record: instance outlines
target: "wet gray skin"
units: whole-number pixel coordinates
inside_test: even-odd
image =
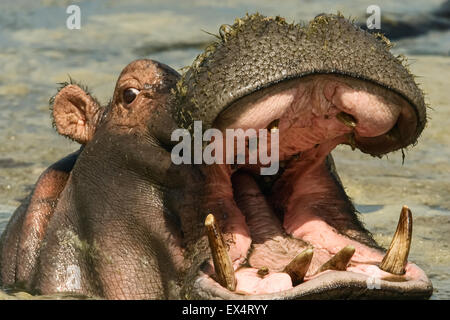
[[[347,271],[328,271],[281,292],[251,294],[227,290],[217,282],[211,267],[211,255],[203,224],[206,215],[212,212],[216,216],[237,268],[256,267],[259,258],[279,253],[279,246],[271,244],[273,239],[291,249],[285,251],[287,262],[312,243],[300,238],[295,239],[283,229],[284,216],[287,212],[285,193],[292,187],[289,172],[304,163],[305,156],[318,151],[317,166],[323,173],[324,181],[331,185],[327,201],[318,200],[313,206],[328,225],[332,226],[341,239],[353,240],[368,250],[384,253],[358,219],[355,208],[346,195],[334,166],[326,142],[308,150],[289,155],[282,159],[282,171],[268,179],[261,179],[252,167],[224,168],[230,174],[220,181],[232,190],[230,199],[210,187],[216,178],[215,166],[193,165],[174,165],[170,160],[170,133],[178,126],[192,130],[194,120],[203,120],[203,129],[214,127],[224,130],[230,126],[255,103],[286,89],[337,81],[389,99],[402,107],[394,125],[387,132],[371,137],[355,134],[346,135],[345,141],[364,152],[377,156],[415,144],[426,124],[426,110],[423,95],[406,67],[389,53],[389,40],[362,31],[341,16],[321,15],[305,26],[287,24],[283,19],[252,15],[237,20],[233,25],[220,27],[219,40],[210,45],[194,62],[181,78],[164,66],[145,60],[132,63],[120,75],[111,105],[100,109],[90,95],[68,86],[57,93],[54,108],[62,112],[54,117],[58,131],[86,145],[80,151],[49,168],[41,177],[29,202],[18,208],[1,238],[0,247],[1,284],[10,288],[24,288],[32,293],[47,294],[66,292],[115,299],[195,298],[252,299],[395,298],[428,298],[432,292],[432,285],[425,275],[383,277],[377,290],[368,288],[369,275]],[[246,205],[247,193],[237,182],[250,177],[275,213],[267,217],[273,225],[269,235],[254,228],[255,216]],[[249,226],[253,243],[245,257],[233,256],[232,250],[238,241],[229,224],[235,212]],[[81,122],[70,120],[71,109],[63,101],[81,101],[92,108],[83,107],[85,115]],[[331,255],[327,248],[318,248],[309,276]],[[125,92],[130,86],[141,91],[129,105]],[[71,281],[74,269],[80,271],[74,287]],[[267,125],[277,119],[266,117]],[[74,99],[64,100],[64,93]],[[166,85],[160,91],[157,83]],[[257,246],[268,242],[267,248]],[[33,236],[23,236],[34,230]]]

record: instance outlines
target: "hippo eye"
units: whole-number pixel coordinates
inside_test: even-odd
[[[127,104],[129,104],[133,102],[140,91],[137,89],[133,88],[129,88],[125,90],[123,94],[123,101]]]

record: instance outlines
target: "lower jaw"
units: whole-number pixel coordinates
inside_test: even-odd
[[[201,299],[249,300],[266,300],[325,299],[426,299],[431,296],[433,289],[432,285],[422,270],[413,264],[408,264],[407,269],[407,273],[415,273],[415,278],[401,282],[397,282],[385,280],[364,274],[346,271],[330,271],[324,272],[309,280],[289,289],[273,293],[249,294],[240,294],[228,290],[224,288],[208,275],[203,272],[200,273],[194,284],[192,292],[192,298]]]
[[[404,274],[396,275],[383,271],[379,266],[385,253],[381,250],[367,245],[339,232],[316,214],[306,210],[302,203],[288,202],[287,209],[280,222],[261,194],[255,194],[255,184],[247,189],[253,195],[258,210],[247,208],[252,205],[248,198],[241,199],[235,194],[233,199],[245,216],[246,226],[238,231],[228,228],[229,244],[235,250],[245,252],[245,259],[232,259],[235,271],[236,287],[231,292],[218,283],[212,267],[212,262],[202,270],[194,285],[196,294],[200,298],[249,299],[299,299],[346,298],[428,298],[432,292],[432,285],[423,271],[412,263],[406,264]],[[315,250],[308,270],[301,283],[294,283],[289,275],[282,270],[296,255],[309,247]],[[344,269],[319,271],[320,267],[342,249],[349,245],[355,248],[355,252]],[[258,234],[257,226],[265,223],[272,229],[266,234]],[[264,250],[264,245],[270,242],[276,242],[277,251]],[[259,274],[263,268],[269,271],[264,275]]]
[[[381,269],[380,264],[385,254],[381,251],[364,245],[342,235],[334,234],[334,239],[326,238],[329,246],[323,246],[317,242],[306,240],[311,238],[306,235],[302,240],[306,242],[306,247],[293,245],[285,251],[285,255],[276,261],[271,261],[270,255],[275,255],[275,259],[280,256],[267,251],[265,260],[263,249],[258,253],[258,245],[253,244],[245,263],[235,264],[235,271],[236,287],[232,292],[219,283],[214,271],[212,261],[204,265],[194,285],[195,296],[200,299],[282,299],[370,299],[374,298],[387,299],[425,299],[431,296],[433,288],[431,283],[422,269],[412,263],[408,262],[405,267],[405,273],[401,275],[392,274]],[[308,271],[301,283],[297,284],[293,282],[290,275],[284,272],[283,267],[291,261],[295,255],[308,247],[314,247],[314,253]],[[350,245],[355,248],[355,253],[344,270],[330,270],[320,271],[319,269],[341,249]],[[329,226],[321,226],[319,230],[333,232]],[[260,271],[269,266],[267,274],[261,276]],[[297,239],[286,235],[286,243]],[[278,238],[273,239],[281,243]]]
[[[288,300],[299,299],[426,299],[430,297],[433,291],[432,285],[423,270],[414,264],[407,262],[403,275],[397,275],[381,270],[380,265],[384,255],[382,251],[368,247],[344,236],[336,234],[335,237],[340,237],[341,245],[332,244],[327,247],[321,247],[317,242],[307,242],[308,247],[314,247],[314,254],[307,273],[301,283],[294,283],[289,274],[285,273],[282,267],[288,263],[296,254],[307,247],[296,246],[299,250],[295,251],[296,244],[286,250],[286,255],[271,265],[274,271],[270,271],[265,275],[261,275],[262,265],[270,265],[270,259],[263,260],[264,251],[258,252],[257,244],[252,244],[253,252],[249,254],[248,259],[244,264],[235,264],[235,272],[236,286],[234,290],[229,290],[219,283],[217,276],[214,272],[212,261],[204,265],[200,271],[194,285],[192,298],[205,299],[224,299],[228,300],[239,299],[249,300],[254,299]],[[318,270],[341,248],[352,244],[356,249],[354,255],[343,270]],[[297,240],[287,235],[283,239],[289,242]],[[283,242],[275,237],[274,241]],[[272,252],[267,252],[267,256],[271,256]],[[322,225],[321,230],[325,230]]]

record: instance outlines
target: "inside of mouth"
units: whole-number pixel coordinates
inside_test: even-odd
[[[260,176],[260,165],[242,164],[238,165],[216,164],[208,166],[207,206],[214,209],[224,235],[235,272],[237,294],[265,294],[288,290],[327,272],[336,272],[328,270],[321,271],[320,267],[345,247],[350,246],[356,250],[344,270],[394,281],[406,281],[415,275],[408,267],[404,276],[394,276],[378,267],[385,254],[377,247],[368,233],[352,214],[355,210],[338,183],[339,178],[330,169],[333,165],[332,160],[328,155],[339,144],[344,143],[374,154],[388,152],[403,144],[405,138],[413,134],[416,123],[415,113],[409,104],[399,96],[376,85],[357,80],[327,75],[323,75],[288,81],[265,89],[239,100],[220,114],[215,123],[215,127],[221,129],[256,129],[276,127],[279,133],[279,171],[273,176]],[[296,256],[307,248],[312,248],[314,253],[306,274],[301,281],[294,281],[285,268]],[[214,271],[208,274],[214,279]]]

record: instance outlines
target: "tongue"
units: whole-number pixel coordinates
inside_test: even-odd
[[[232,176],[232,180],[234,192],[234,197],[239,208],[244,215],[251,235],[252,241],[251,253],[248,258],[248,263],[251,267],[243,267],[236,271],[236,276],[237,284],[235,292],[249,294],[261,294],[278,292],[292,288],[292,284],[291,277],[286,273],[280,272],[295,256],[305,246],[302,241],[294,239],[287,239],[280,222],[274,214],[253,178],[249,174],[238,172]]]
[[[234,197],[239,208],[244,215],[252,238],[252,249],[248,259],[249,264],[255,268],[267,268],[271,271],[280,271],[299,253],[307,247],[303,241],[289,237],[284,231],[279,220],[275,215],[255,181],[249,174],[238,172],[232,176],[232,180],[234,191]]]

